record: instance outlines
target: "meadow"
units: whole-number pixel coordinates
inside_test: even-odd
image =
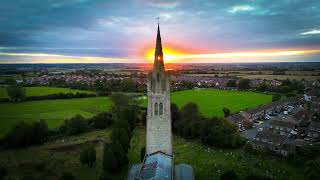
[[[46,87],[25,87],[26,92],[26,96],[30,97],[33,96],[43,96],[52,94],[63,93],[72,93],[74,94],[79,93],[94,94],[95,92],[90,91],[78,90],[66,88],[47,87]],[[8,98],[8,95],[5,87],[0,87],[0,98]]]
[[[5,164],[9,171],[9,175],[13,178],[17,178],[27,175],[31,175],[40,179],[57,179],[63,171],[67,171],[72,172],[75,176],[77,180],[92,179],[97,179],[102,167],[102,156],[103,142],[109,141],[110,130],[106,129],[82,134],[77,136],[73,136],[51,142],[44,145],[31,147],[27,149],[13,150],[6,150],[0,151],[0,164]],[[202,145],[198,142],[193,140],[186,140],[182,138],[174,136],[173,140],[174,158],[175,164],[184,163],[190,164],[194,169],[196,179],[206,180],[207,179],[219,179],[220,175],[226,170],[234,169],[238,175],[243,178],[250,173],[267,175],[275,178],[273,179],[304,179],[303,169],[289,164],[285,160],[270,156],[265,157],[257,155],[252,155],[246,154],[240,149],[234,150],[228,149],[210,148]],[[128,153],[129,163],[129,167],[134,163],[140,163],[140,150],[145,144],[145,127],[137,127],[133,132],[133,136],[131,140],[131,147]],[[95,145],[97,152],[97,164],[93,168],[89,168],[80,164],[79,159],[79,155],[82,149],[89,145]],[[120,173],[113,175],[112,179],[125,179],[128,170],[126,166]]]
[[[91,117],[100,112],[104,111],[108,111],[111,106],[111,101],[109,97],[95,97],[91,98],[86,98],[66,99],[52,100],[30,101],[18,103],[0,103],[0,137],[4,135],[14,124],[20,121],[30,122],[34,121],[45,120],[48,124],[49,128],[53,129],[61,125],[65,119],[70,118],[78,114],[79,114],[87,118]]]
[[[20,121],[30,122],[34,121],[45,120],[51,129],[59,127],[63,123],[65,119],[70,118],[78,114],[79,114],[87,118],[103,111],[108,111],[111,106],[111,101],[109,97],[95,97],[93,98],[61,99],[57,100],[52,100],[30,101],[18,103],[0,103],[0,137],[4,135],[13,125]],[[223,118],[223,113],[222,111],[223,107],[227,107],[234,113],[247,108],[253,108],[259,105],[271,102],[271,96],[263,94],[250,92],[232,91],[209,89],[192,89],[194,90],[189,90],[173,92],[171,98],[172,102],[177,104],[180,108],[188,102],[193,102],[197,104],[202,114],[207,117],[218,116]],[[49,90],[52,88],[44,88],[33,88],[33,91],[38,91],[42,94],[55,92]],[[146,105],[146,100],[144,100],[142,104]],[[67,88],[65,92],[70,91]]]
[[[231,110],[231,113],[236,113],[242,110],[254,108],[260,105],[265,104],[272,102],[272,96],[264,94],[244,91],[216,90],[218,89],[193,89],[191,90],[177,91],[171,93],[171,103],[175,103],[180,108],[189,102],[193,102],[197,104],[200,111],[205,117],[213,117],[211,116],[223,117],[223,112],[222,110],[225,106]],[[145,107],[147,104],[147,100],[145,99],[141,102]]]

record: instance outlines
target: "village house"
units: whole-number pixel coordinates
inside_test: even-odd
[[[311,120],[309,127],[309,129],[307,131],[307,136],[315,140],[316,140],[320,139],[320,122],[312,121]]]
[[[252,122],[250,122],[249,117],[249,113],[248,115],[245,111],[241,111],[241,112],[228,117],[226,119],[233,123],[237,126],[239,131],[245,130],[248,126],[251,126]]]
[[[294,135],[294,130],[297,123],[290,119],[292,119],[292,117],[288,117],[289,119],[279,119],[281,118],[275,119],[270,121],[268,129],[275,134],[283,136],[290,137],[293,133]]]
[[[254,150],[255,149],[261,149],[266,148],[277,154],[279,154],[285,156],[295,152],[295,148],[294,144],[290,142],[292,140],[290,140],[285,137],[274,133],[268,130],[263,130],[265,131],[259,131],[252,142]]]

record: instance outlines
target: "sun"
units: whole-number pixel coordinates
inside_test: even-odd
[[[176,50],[168,48],[163,48],[164,59],[164,63],[172,63],[177,62],[177,60],[184,54]],[[154,49],[150,49],[145,55],[148,61],[148,62],[152,63],[154,59]]]

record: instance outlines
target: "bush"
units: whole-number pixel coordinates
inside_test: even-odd
[[[59,180],[74,180],[75,178],[73,174],[69,172],[65,172],[60,176]]]
[[[247,142],[243,148],[244,152],[247,153],[254,153],[254,150],[252,144],[249,142]]]
[[[226,171],[220,176],[220,178],[222,180],[235,180],[239,179],[238,175],[234,172],[236,171],[230,170]]]
[[[102,171],[102,172],[99,176],[99,180],[111,180],[110,176],[106,171]]]
[[[317,179],[320,177],[320,160],[311,160],[306,163],[305,170],[304,170],[307,176],[310,180]]]
[[[82,116],[80,115],[76,115],[70,119],[65,121],[63,125],[60,126],[59,130],[62,134],[69,135],[74,135],[82,133],[88,131],[90,127],[87,120]]]
[[[40,172],[44,171],[46,167],[46,163],[44,162],[40,162],[36,163],[34,167],[35,167],[35,171],[36,169],[39,173]]]
[[[96,115],[90,119],[89,118],[89,122],[90,126],[91,126],[96,129],[104,129],[111,125],[112,123],[113,125],[113,121],[112,116],[110,113],[106,112],[101,112],[103,113],[100,113]]]
[[[6,168],[0,165],[0,180],[4,179],[7,175],[8,173]]]
[[[85,149],[81,151],[80,156],[80,162],[83,164],[85,164],[89,166],[90,167],[91,167],[95,164],[96,160],[96,151],[94,147],[92,146],[90,147]]]
[[[229,108],[225,107],[221,110],[224,112],[224,117],[228,117],[229,116],[231,112]]]
[[[17,148],[24,147],[37,144],[41,144],[47,141],[47,140],[49,133],[48,127],[46,122],[42,120],[38,122],[34,122],[31,124],[23,122],[20,122],[13,127],[5,136],[3,141],[4,145],[8,148]]]
[[[26,94],[25,90],[22,86],[18,85],[10,85],[12,86],[8,86],[6,90],[7,90],[7,93],[10,98],[10,100],[15,101],[21,101],[25,100],[26,96]]]
[[[271,180],[271,178],[261,175],[251,174],[252,175],[248,175],[245,179],[246,180]]]
[[[281,95],[279,94],[274,94],[272,97],[272,102],[278,101],[281,100]]]

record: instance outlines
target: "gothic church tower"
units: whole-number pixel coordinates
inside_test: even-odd
[[[148,80],[147,85],[148,107],[147,116],[147,124],[146,147],[146,154],[148,155],[155,152],[160,151],[169,155],[172,155],[172,137],[171,124],[170,101],[170,87],[169,78],[166,72],[165,73],[163,54],[161,40],[159,24],[158,22],[158,27],[156,43],[156,47],[154,56],[154,60],[153,69],[149,75],[147,79]]]

